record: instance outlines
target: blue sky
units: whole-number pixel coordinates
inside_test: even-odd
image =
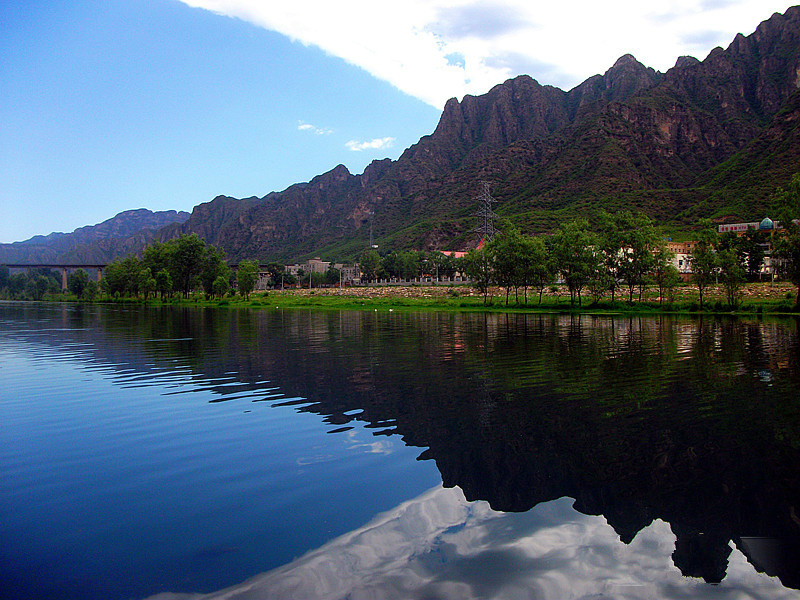
[[[355,174],[376,158],[397,158],[404,149],[434,130],[446,98],[482,93],[510,77],[526,72],[541,82],[569,89],[593,74],[605,71],[621,55],[630,51],[642,62],[663,72],[683,53],[703,58],[715,45],[727,45],[738,31],[749,35],[761,21],[791,4],[769,0],[718,0],[661,2],[656,10],[631,1],[552,3],[521,1],[440,0],[364,1],[142,0],[0,2],[0,243],[101,222],[126,209],[187,210],[220,194],[238,197],[263,196],[344,164]]]

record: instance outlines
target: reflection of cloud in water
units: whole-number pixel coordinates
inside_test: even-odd
[[[347,449],[363,449],[366,453],[383,454],[390,454],[394,450],[394,446],[391,440],[387,439],[382,441],[377,441],[366,443],[359,440],[359,433],[355,429],[346,433],[350,444]]]
[[[318,455],[298,457],[296,460],[297,466],[307,466],[315,464],[329,462],[334,460],[336,458],[332,455],[328,454],[329,455]]]
[[[497,513],[484,502],[468,503],[459,489],[436,488],[379,516],[365,526],[336,539],[285,566],[260,575],[227,590],[203,595],[161,594],[150,600],[244,600],[300,598],[308,599],[489,598],[520,598],[563,599],[600,598],[629,599],[649,598],[800,599],[800,592],[784,589],[778,580],[756,572],[737,549],[731,553],[726,579],[717,587],[681,575],[670,559],[676,539],[668,524],[659,519],[643,530],[626,546],[602,517],[584,515],[572,510],[572,500],[564,498],[537,506],[526,513]]]

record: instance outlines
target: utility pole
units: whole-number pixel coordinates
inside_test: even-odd
[[[370,249],[374,248],[373,239],[373,229],[374,211],[370,210],[369,213],[370,226],[369,239],[369,247]]]

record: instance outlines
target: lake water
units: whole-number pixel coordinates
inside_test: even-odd
[[[17,599],[266,598],[800,598],[800,341],[796,319],[776,319],[420,313],[373,311],[242,310],[0,303],[0,597]]]

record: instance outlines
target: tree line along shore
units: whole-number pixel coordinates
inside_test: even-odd
[[[249,302],[258,281],[272,291],[255,293],[253,303],[281,298],[284,305],[318,303],[342,305],[356,298],[357,303],[434,304],[452,307],[472,307],[479,298],[483,307],[561,309],[566,302],[572,308],[627,310],[635,309],[797,312],[800,308],[800,174],[796,174],[787,189],[777,189],[773,201],[782,226],[765,241],[763,231],[718,234],[713,222],[704,218],[696,226],[688,280],[679,274],[665,240],[648,216],[627,211],[612,213],[601,211],[592,225],[584,218],[561,223],[549,236],[527,236],[506,221],[496,236],[457,259],[441,252],[391,251],[382,255],[370,247],[359,256],[360,286],[341,289],[341,275],[333,266],[325,273],[292,273],[276,261],[261,266],[255,260],[245,260],[230,268],[223,252],[194,234],[146,246],[141,255],[117,259],[105,267],[101,281],[92,281],[82,268],[69,274],[66,291],[60,289],[56,272],[46,269],[30,269],[25,273],[10,273],[7,267],[0,266],[0,299],[11,300],[175,302],[202,302],[216,305]],[[370,283],[389,277],[424,277],[436,283],[443,276],[451,279],[455,272],[465,277],[469,284],[425,287],[391,287],[376,295]],[[762,281],[766,246],[773,269],[766,283]],[[285,290],[299,285],[301,292]]]

